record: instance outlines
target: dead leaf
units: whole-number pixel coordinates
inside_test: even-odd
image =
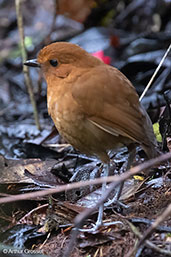
[[[59,0],[58,3],[58,13],[61,14],[62,14],[72,19],[82,23],[83,22],[85,21],[86,17],[90,14],[92,6],[95,5],[95,1],[91,0],[69,0],[71,1],[65,0]]]
[[[1,169],[0,178],[0,184],[21,183],[27,183],[42,184],[48,186],[54,186],[60,184],[64,184],[64,182],[56,176],[55,175],[51,173],[51,171],[53,167],[57,162],[56,160],[49,160],[43,161],[39,159],[29,159],[21,160],[5,159],[1,154],[0,157],[0,171]]]

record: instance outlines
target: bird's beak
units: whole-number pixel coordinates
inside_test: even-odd
[[[37,59],[33,59],[31,60],[26,60],[28,61],[24,62],[24,65],[32,67],[39,67],[40,69],[40,63],[37,62]]]

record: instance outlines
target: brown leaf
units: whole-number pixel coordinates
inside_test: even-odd
[[[93,6],[94,2],[93,0],[69,0],[71,1],[65,0],[59,0],[58,3],[59,9],[58,7],[58,12],[59,14],[63,14],[67,16],[72,19],[82,23],[83,22],[84,22],[86,18],[90,13]]]
[[[5,159],[1,154],[0,157],[0,168],[1,172],[0,177],[0,183],[2,184],[19,183],[40,183],[44,185],[49,185],[49,186],[61,184],[64,184],[64,182],[56,176],[51,173],[51,170],[53,167],[57,162],[56,160],[49,160],[43,161],[39,159],[14,160],[10,159]]]

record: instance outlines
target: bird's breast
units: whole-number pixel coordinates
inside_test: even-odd
[[[60,98],[56,98],[56,100],[52,102],[53,101],[49,101],[48,108],[49,113],[52,118],[55,125],[59,132],[64,138],[64,139],[72,145],[77,148],[80,148],[78,144],[84,144],[81,141],[85,134],[85,114],[81,111],[79,107],[72,98],[70,94],[69,93],[64,95],[64,96]],[[52,99],[54,99],[53,96]]]
[[[86,154],[98,156],[105,161],[108,160],[106,153],[107,150],[120,147],[123,144],[121,143],[123,139],[120,137],[116,137],[108,133],[107,133],[90,122],[86,115],[75,102],[70,95],[66,95],[56,101],[50,103],[49,108],[49,112],[54,122],[56,127],[63,138],[75,148]]]

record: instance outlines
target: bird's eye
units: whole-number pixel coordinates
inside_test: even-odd
[[[57,67],[58,63],[58,61],[54,59],[55,60],[51,60],[49,61],[50,63],[53,67]]]

